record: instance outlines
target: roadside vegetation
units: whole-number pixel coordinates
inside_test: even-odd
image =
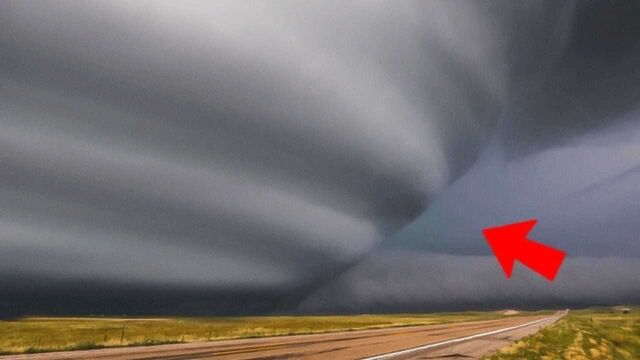
[[[278,316],[187,318],[118,318],[96,317],[26,317],[8,321],[0,321],[0,354],[13,354],[101,348],[110,347],[175,343],[229,339],[345,331],[431,324],[503,318],[509,316],[500,312],[462,312],[456,313],[374,315],[338,316]]]
[[[524,338],[510,346],[502,349],[496,354],[485,359],[494,360],[533,359],[554,359],[587,360],[610,359],[619,360],[626,359],[633,360],[640,359],[640,308],[617,307],[613,308],[590,309],[573,311],[553,325],[535,334]]]

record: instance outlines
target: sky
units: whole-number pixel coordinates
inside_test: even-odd
[[[222,314],[428,311],[510,307],[533,308],[640,302],[640,112],[640,3],[528,1],[310,1],[218,2],[122,1],[8,1],[0,2],[0,316],[27,313]],[[553,284],[518,265],[508,281],[482,237],[483,228],[537,217],[538,223],[530,237],[568,252],[566,261]]]

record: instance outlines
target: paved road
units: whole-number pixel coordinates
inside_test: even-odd
[[[391,359],[395,360],[416,359],[438,359],[445,360],[463,359],[467,360],[472,359],[479,359],[486,355],[494,353],[499,349],[509,345],[521,338],[535,333],[541,329],[554,323],[567,313],[563,311],[542,319],[528,322],[524,324],[511,326],[505,329],[500,329],[464,337],[448,340],[441,342],[431,343],[410,349],[400,350],[389,353],[366,358],[365,360],[380,360]]]
[[[49,360],[72,359],[103,359],[128,360],[135,359],[176,360],[199,359],[269,360],[295,358],[300,359],[367,359],[371,360],[394,359],[436,359],[475,358],[491,352],[523,336],[536,332],[540,327],[548,325],[565,315],[565,312],[559,312],[551,316],[510,317],[505,319],[435,325],[311,335],[305,335],[198,343],[95,350],[0,357],[0,359],[34,359]]]

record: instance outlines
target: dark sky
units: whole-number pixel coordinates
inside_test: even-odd
[[[640,2],[473,1],[255,2],[219,1],[62,2],[8,1],[0,2],[0,313],[212,313],[414,311],[512,306],[529,307],[640,301],[640,104]],[[569,257],[554,284],[516,267],[514,278],[507,282],[481,236],[481,228],[531,218],[540,219],[533,238],[566,250]]]

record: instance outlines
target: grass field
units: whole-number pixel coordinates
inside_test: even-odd
[[[250,317],[184,318],[139,318],[63,317],[29,317],[8,321],[0,321],[0,354],[26,353],[140,345],[147,345],[227,339],[314,333],[430,324],[501,318],[506,316],[498,312],[463,312],[457,313],[378,315],[339,316],[272,316]]]
[[[586,310],[572,311],[552,327],[547,328],[533,335],[522,339],[511,346],[503,349],[487,359],[494,360],[533,359],[554,359],[588,360],[607,359],[620,360],[624,359],[635,360],[640,359],[640,309],[633,309],[627,313],[610,309],[592,309]]]

